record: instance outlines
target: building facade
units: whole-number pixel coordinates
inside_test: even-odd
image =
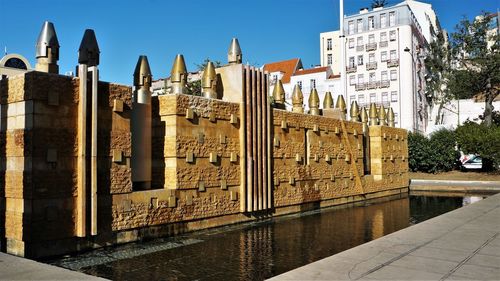
[[[330,66],[334,75],[340,75],[340,31],[331,31],[329,32],[320,33],[320,65],[323,67]]]

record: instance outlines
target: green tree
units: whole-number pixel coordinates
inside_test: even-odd
[[[454,95],[461,98],[468,98],[481,93],[485,99],[484,122],[487,126],[491,126],[492,122],[493,100],[499,95],[500,75],[500,60],[498,35],[489,31],[492,27],[490,14],[484,13],[473,21],[464,18],[456,27],[456,31],[452,35],[452,51],[457,67],[453,72],[450,81],[450,91]]]
[[[489,126],[485,124],[479,124],[469,121],[460,126],[456,130],[456,136],[458,145],[463,152],[467,154],[478,154],[482,157],[483,163],[483,169],[488,170],[496,169],[500,163],[500,126],[494,124]]]
[[[375,8],[382,7],[386,5],[387,5],[388,1],[386,0],[373,0],[371,5],[372,9]]]
[[[195,80],[189,81],[188,82],[186,86],[187,90],[187,94],[191,95],[200,96],[201,96],[201,82],[200,78]],[[202,73],[209,61],[211,61],[208,57],[200,64],[195,64],[197,68],[199,74],[203,74]],[[212,62],[216,68],[223,66],[221,65],[223,64],[219,61],[213,61]]]

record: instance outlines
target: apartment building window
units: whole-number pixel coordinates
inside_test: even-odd
[[[389,15],[389,24],[390,26],[394,26],[396,24],[395,13],[396,12],[390,12]]]
[[[396,31],[394,30],[389,32],[389,37],[390,41],[395,41],[396,39]]]
[[[376,101],[376,93],[370,93],[370,103],[375,103]]]
[[[382,92],[382,102],[383,104],[387,104],[389,103],[388,96],[388,92]]]
[[[359,74],[358,77],[358,84],[363,84],[364,82],[364,75],[363,74]]]
[[[302,81],[297,81],[298,88],[299,87],[302,91]]]
[[[396,60],[397,58],[396,54],[396,50],[391,50],[390,53],[390,59],[392,60]]]
[[[391,102],[397,102],[398,100],[398,96],[397,91],[392,91],[391,94]]]
[[[369,30],[373,30],[375,27],[374,17],[372,16],[370,17],[368,17],[368,28]]]
[[[353,57],[349,57],[349,67],[352,68],[355,66],[355,58]]]
[[[381,57],[381,62],[383,62],[387,61],[387,51],[382,51],[380,55]]]
[[[384,13],[380,15],[380,22],[381,28],[385,28],[386,26],[386,14]]]
[[[393,81],[397,80],[397,71],[395,70],[391,70],[390,73],[390,79]]]
[[[332,65],[332,54],[328,54],[327,57],[327,65]]]
[[[354,34],[354,21],[349,21],[348,24],[348,34]]]
[[[361,105],[365,104],[365,98],[364,94],[360,94],[362,95],[358,95],[358,103]]]
[[[370,35],[369,35],[368,39],[368,43],[375,43],[375,36],[376,35],[372,34]]]
[[[315,79],[310,79],[310,87],[311,89],[315,89],[316,87],[316,83]]]
[[[394,113],[395,119],[395,125],[399,124],[398,123],[398,119],[399,121],[398,117],[398,113],[396,112]]]
[[[327,39],[327,49],[328,51],[332,50],[332,39]]]
[[[354,48],[354,38],[350,38],[348,42],[349,48],[350,49]]]
[[[387,41],[387,33],[385,32],[381,32],[380,35],[380,41],[383,42]]]
[[[355,75],[351,75],[349,78],[349,85],[355,85],[356,81],[356,79]]]
[[[355,101],[356,100],[356,96],[355,95],[351,95],[350,97],[350,101]]]
[[[369,56],[369,63],[374,63],[375,61],[375,53],[370,53]]]
[[[387,71],[382,71],[381,74],[381,80],[383,81],[387,81],[388,79],[388,75]]]
[[[361,36],[359,37],[357,37],[357,46],[362,46],[363,44],[363,37]]]
[[[374,83],[376,80],[376,76],[375,72],[371,72],[370,74],[369,72],[369,83]]]
[[[363,65],[363,55],[358,55],[358,65]]]
[[[363,21],[362,19],[358,19],[357,22],[357,29],[358,33],[363,31]]]
[[[274,83],[276,83],[278,80],[278,76],[279,75],[275,74],[274,73],[273,78]]]

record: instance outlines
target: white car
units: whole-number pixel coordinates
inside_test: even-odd
[[[478,170],[482,169],[482,158],[479,156],[474,156],[462,163],[461,169],[464,170]]]

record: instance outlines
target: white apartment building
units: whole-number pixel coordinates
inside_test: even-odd
[[[303,93],[304,99],[304,107],[307,113],[309,109],[309,105],[308,103],[310,94],[313,88],[317,90],[320,100],[320,107],[321,109],[326,91],[330,91],[335,102],[339,94],[341,94],[340,75],[335,75],[330,67],[314,67],[316,68],[298,70],[291,76],[290,83],[292,91],[286,93],[285,99],[291,106],[291,99],[293,88],[293,86],[298,85]]]
[[[320,33],[320,64],[322,67],[329,66],[331,67],[334,75],[339,75],[340,73],[340,31],[331,31],[329,32]]]
[[[360,106],[367,106],[371,103],[382,104],[386,107],[390,106],[394,109],[396,126],[413,131],[426,132],[428,120],[428,105],[425,96],[425,72],[424,58],[429,40],[433,40],[438,28],[436,15],[429,4],[409,0],[390,7],[382,7],[371,10],[363,9],[357,14],[344,17],[344,39],[346,73],[343,92],[349,107],[352,101],[356,100]]]

